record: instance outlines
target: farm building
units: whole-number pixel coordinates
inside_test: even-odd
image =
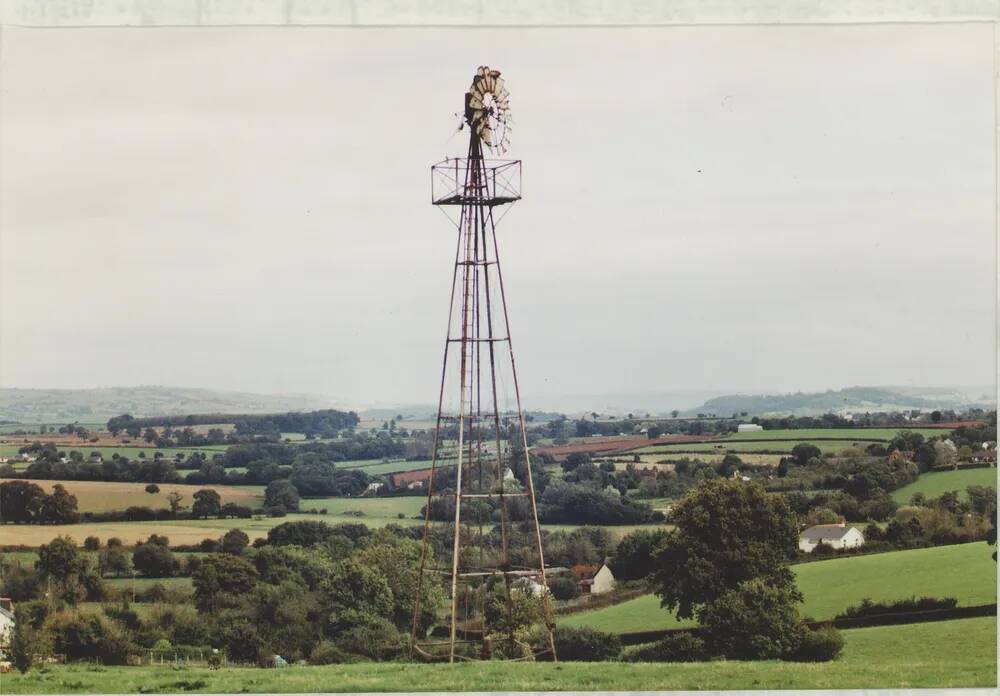
[[[740,423],[737,428],[737,432],[743,433],[744,432],[755,432],[762,431],[763,427],[759,425],[748,423]]]
[[[0,648],[6,648],[10,646],[15,621],[14,617],[12,600],[8,598],[0,598]]]
[[[615,589],[616,581],[612,572],[607,563],[607,558],[604,563],[600,566],[592,576],[583,578],[580,582],[580,588],[583,593],[596,594],[601,594],[609,592]]]
[[[812,552],[821,542],[835,549],[860,547],[866,543],[861,532],[854,527],[848,526],[843,522],[836,524],[827,524],[810,527],[799,534],[799,549],[805,552]]]

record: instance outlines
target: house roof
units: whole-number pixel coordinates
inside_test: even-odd
[[[13,612],[3,607],[0,607],[0,614],[10,619],[10,620],[14,620],[15,616]]]
[[[818,541],[822,539],[840,539],[847,535],[854,528],[850,526],[837,524],[826,524],[810,527],[800,533],[800,539],[812,541]]]

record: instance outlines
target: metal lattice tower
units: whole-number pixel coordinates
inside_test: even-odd
[[[505,657],[528,660],[546,653],[556,660],[551,608],[526,435],[498,249],[495,212],[520,200],[520,160],[485,160],[484,147],[504,152],[509,128],[508,95],[499,72],[481,66],[466,97],[465,120],[471,134],[466,158],[448,159],[432,167],[432,204],[459,213],[455,224],[458,234],[431,467],[420,561],[420,576],[411,635],[412,653],[428,659],[474,659],[494,656],[494,641],[502,641]],[[514,599],[525,587],[541,603],[546,645],[531,647],[515,635]],[[429,582],[443,582],[449,598],[447,636],[423,636],[420,624],[422,588]],[[432,509],[447,512],[452,525],[431,525]],[[446,407],[446,396],[457,400],[457,408]],[[431,537],[440,532],[438,554]]]

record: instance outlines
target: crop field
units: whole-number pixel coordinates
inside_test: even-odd
[[[987,604],[996,601],[997,569],[991,555],[993,550],[983,542],[877,554],[801,564],[793,566],[799,588],[806,598],[799,612],[816,620],[828,619],[868,596],[875,601],[901,599],[912,596],[955,597],[961,606]],[[592,611],[568,615],[559,622],[569,626],[586,626],[617,633],[664,629],[692,624],[679,621],[673,614],[660,607],[659,598],[650,594],[619,604]]]
[[[965,490],[968,486],[976,485],[997,487],[997,468],[979,468],[941,472],[932,472],[921,474],[916,481],[893,492],[892,497],[898,504],[908,504],[913,494],[920,492],[929,498],[939,496],[946,491],[959,491],[962,498],[967,498]]]
[[[145,492],[145,483],[37,480],[31,479],[18,479],[32,482],[42,487],[46,492],[50,492],[53,485],[60,483],[71,493],[77,497],[79,512],[105,512],[125,509],[131,506],[144,506],[156,509],[165,509],[169,507],[167,495],[175,491],[184,496],[181,505],[190,507],[195,492],[204,488],[211,488],[219,493],[223,503],[233,503],[253,508],[260,507],[263,503],[263,487],[243,486],[239,487],[214,485],[208,486],[199,486],[179,484],[157,484],[160,492],[152,494]],[[0,479],[1,482],[9,479]]]
[[[845,647],[840,659],[825,663],[794,663],[775,661],[719,661],[700,663],[619,663],[481,662],[453,664],[366,663],[264,670],[250,667],[202,668],[161,666],[107,667],[80,664],[47,667],[24,674],[3,674],[3,694],[50,693],[175,693],[183,691],[222,693],[252,692],[293,693],[315,692],[490,691],[500,687],[512,691],[598,690],[602,691],[788,689],[822,689],[988,687],[996,685],[996,618],[986,617],[932,623],[864,628],[844,632]]]

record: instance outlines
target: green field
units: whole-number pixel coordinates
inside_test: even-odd
[[[4,694],[37,693],[158,693],[189,691],[223,693],[253,692],[494,691],[499,688],[512,691],[599,690],[603,691],[676,690],[807,689],[990,687],[996,685],[996,618],[987,617],[931,623],[858,629],[844,632],[845,647],[840,659],[826,663],[794,663],[775,661],[719,661],[703,663],[538,663],[484,662],[426,665],[399,663],[370,663],[279,669],[234,668],[108,667],[87,665],[51,666],[22,675],[16,672],[2,676]]]
[[[366,498],[309,498],[300,500],[300,510],[314,510],[327,509],[327,515],[320,518],[328,522],[342,521],[340,517],[357,520],[371,526],[383,526],[389,522],[403,524],[412,523],[412,519],[419,514],[426,501],[424,496],[402,496],[398,497]],[[351,518],[343,514],[348,511],[361,511],[365,515],[355,518]],[[399,519],[399,513],[403,514],[405,519]]]
[[[140,592],[154,585],[159,584],[169,588],[181,588],[188,589],[192,587],[192,579],[188,577],[154,578],[137,577],[134,580],[135,589]],[[129,577],[123,577],[121,578],[106,578],[105,583],[110,586],[119,589],[131,589],[133,586],[133,578]]]
[[[337,462],[336,467],[346,469],[360,469],[370,476],[389,473],[393,473],[425,469],[429,469],[431,465],[430,460],[420,461],[394,460],[386,462],[380,459],[364,460]],[[446,466],[454,463],[454,460],[439,460],[438,466]]]
[[[765,452],[790,453],[795,446],[801,442],[808,442],[819,448],[822,453],[836,453],[848,448],[870,444],[870,441],[852,440],[765,440],[750,442],[727,442],[727,439],[714,442],[683,444],[653,445],[634,450],[629,450],[628,454],[655,454],[681,456],[685,453],[690,453],[693,457],[700,453],[723,453],[727,452],[742,453],[758,453]]]
[[[93,452],[98,452],[105,458],[110,458],[115,454],[133,459],[137,458],[140,452],[144,452],[147,458],[152,459],[156,453],[161,453],[164,458],[173,459],[178,453],[186,457],[194,453],[203,453],[210,459],[213,454],[225,452],[227,445],[215,445],[192,448],[157,448],[153,446],[140,447],[136,446],[123,446],[119,447],[103,446],[76,446],[60,445],[58,448],[60,452],[80,451],[86,458]],[[19,450],[26,443],[0,445],[0,457],[11,457],[17,455]]]
[[[818,620],[830,618],[866,597],[876,600],[902,599],[911,596],[955,597],[961,605],[980,605],[996,601],[997,567],[991,556],[992,549],[983,542],[877,554],[806,563],[793,566],[799,588],[806,598],[800,610],[802,614]],[[568,615],[559,622],[571,626],[586,626],[617,633],[665,629],[693,623],[679,621],[673,614],[660,607],[658,598],[651,594],[605,608]]]
[[[962,498],[967,498],[965,490],[968,486],[976,485],[997,487],[997,468],[979,468],[941,472],[933,472],[921,474],[917,480],[910,484],[893,492],[892,497],[899,504],[908,504],[913,494],[920,492],[929,498],[936,497],[947,491],[959,491]]]
[[[888,441],[892,439],[899,433],[905,431],[920,433],[925,439],[936,436],[950,434],[950,429],[916,428],[819,428],[815,429],[778,429],[739,433],[733,433],[728,437],[733,439],[760,440],[791,439],[799,442],[808,441],[815,438],[830,438],[842,440],[867,441]]]

